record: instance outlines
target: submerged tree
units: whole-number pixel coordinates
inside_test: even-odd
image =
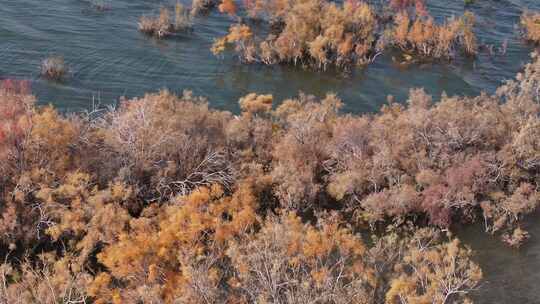
[[[473,32],[474,20],[472,13],[466,13],[462,18],[453,18],[442,24],[436,24],[425,8],[423,1],[392,1],[391,5],[396,15],[392,18],[386,18],[372,6],[363,1],[349,0],[340,5],[327,0],[287,1],[271,0],[273,1],[245,1],[244,8],[249,17],[266,21],[268,26],[268,35],[262,38],[247,22],[232,25],[227,35],[216,40],[212,48],[214,54],[219,55],[231,47],[241,60],[247,63],[262,63],[268,65],[285,63],[324,70],[331,66],[343,69],[350,69],[355,66],[364,66],[372,62],[389,46],[395,46],[406,52],[428,58],[453,58],[458,51],[471,55],[476,54],[476,39]],[[220,10],[232,15],[236,14],[237,9],[234,1],[222,1]],[[395,25],[389,23],[394,19]]]

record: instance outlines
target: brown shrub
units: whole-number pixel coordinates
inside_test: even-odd
[[[160,8],[159,16],[154,17],[142,16],[138,23],[139,30],[144,33],[159,38],[164,38],[172,35],[177,32],[185,31],[191,29],[191,19],[187,11],[182,4],[178,2],[175,6],[174,19],[174,23],[173,21],[169,9],[164,7]]]
[[[374,10],[365,2],[347,1],[341,6],[331,2],[313,0],[311,1],[293,1],[281,3],[277,1],[270,1],[261,8],[259,4],[252,2],[246,4],[252,15],[257,15],[259,10],[267,10],[274,25],[281,24],[278,31],[272,31],[263,41],[254,36],[248,25],[244,24],[232,25],[227,36],[217,40],[212,49],[215,54],[219,54],[225,51],[227,46],[233,46],[235,51],[242,60],[248,63],[259,62],[266,64],[289,63],[296,65],[312,66],[318,69],[325,69],[329,66],[335,66],[345,68],[358,64],[363,65],[373,61],[378,54],[380,46],[376,46],[376,40],[375,33],[377,26]]]
[[[158,215],[150,218],[142,217],[130,223],[131,232],[120,235],[118,242],[107,247],[97,257],[107,267],[112,278],[124,287],[118,291],[116,285],[110,280],[103,284],[101,277],[97,276],[94,282],[95,297],[107,302],[115,294],[124,301],[133,302],[149,300],[164,302],[214,303],[223,302],[226,297],[226,289],[222,288],[226,283],[228,272],[225,256],[227,243],[248,233],[257,221],[255,213],[257,203],[251,185],[246,182],[240,184],[232,196],[225,196],[221,188],[217,186],[199,188],[186,197],[177,197],[171,205],[160,208]]]
[[[130,184],[138,185],[142,195],[148,198],[166,198],[179,193],[186,194],[194,187],[218,183],[228,188],[232,182],[231,161],[228,156],[224,128],[230,117],[229,113],[210,110],[205,99],[193,97],[187,90],[182,97],[178,97],[164,90],[157,94],[149,94],[142,98],[123,102],[118,110],[109,112],[104,118],[103,122],[98,128],[98,132],[102,134],[106,150],[110,151],[114,156],[112,165],[119,166],[116,173]]]
[[[0,268],[0,303],[91,301],[98,303],[171,303],[248,303],[252,302],[399,303],[403,301],[468,303],[467,294],[477,286],[482,273],[471,259],[471,251],[452,238],[438,234],[459,224],[481,221],[488,233],[498,233],[509,246],[518,246],[529,237],[522,224],[524,218],[539,207],[538,178],[540,61],[538,55],[514,81],[508,81],[494,96],[450,97],[443,95],[437,104],[421,89],[412,90],[406,104],[388,103],[379,113],[362,115],[340,114],[341,101],[331,93],[321,100],[304,94],[285,101],[273,111],[273,96],[249,94],[239,100],[240,115],[209,109],[206,100],[185,92],[181,97],[165,91],[122,102],[119,108],[91,118],[84,116],[61,116],[51,107],[36,107],[25,83],[5,81],[0,85],[0,252],[5,261]],[[374,236],[366,227],[379,228],[382,235]],[[363,237],[352,231],[364,231]]]
[[[313,96],[300,95],[298,99],[286,100],[276,110],[276,116],[283,130],[273,148],[273,168],[271,175],[276,185],[275,192],[283,207],[301,210],[309,209],[313,207],[310,202],[324,203],[318,201],[317,197],[322,189],[322,181],[323,163],[328,157],[328,153],[324,143],[329,141],[331,127],[337,117],[337,111],[341,106],[341,102],[334,94],[330,94],[320,103],[316,103]]]
[[[524,37],[529,41],[537,44],[540,43],[540,13],[524,12],[521,16],[520,22],[524,32]]]
[[[261,231],[246,240],[235,242],[227,251],[235,271],[230,281],[245,302],[250,303],[258,301],[277,303],[311,303],[319,301],[327,303],[365,303],[371,301],[374,279],[372,266],[367,264],[365,257],[366,247],[360,237],[353,234],[347,229],[340,227],[337,221],[321,221],[317,227],[303,224],[298,216],[292,213],[277,218],[273,217],[267,220]]]
[[[412,18],[407,12],[400,12],[395,18],[395,25],[390,38],[392,44],[398,47],[407,53],[412,53],[429,58],[451,58],[460,50],[469,55],[475,55],[477,51],[477,47],[476,38],[472,29],[474,25],[474,15],[467,11],[462,17],[455,19],[450,19],[445,24],[437,25],[431,16],[423,17],[417,16]]]
[[[61,80],[67,75],[68,69],[63,58],[59,56],[53,56],[43,60],[41,66],[41,75],[46,78],[57,81]]]
[[[385,295],[386,303],[400,303],[412,301],[444,303],[473,303],[468,294],[476,289],[482,277],[482,272],[478,265],[471,261],[472,251],[468,248],[461,246],[459,240],[455,239],[445,243],[439,243],[431,230],[419,230],[409,242],[401,263],[394,268],[400,273],[391,279],[390,287]]]
[[[30,133],[31,127],[31,116],[35,101],[35,98],[30,94],[28,81],[5,80],[0,83],[0,176],[0,181],[12,174],[20,173],[24,169],[23,158],[23,150],[26,140]],[[0,185],[4,185],[1,181]]]
[[[476,37],[473,31],[474,17],[472,13],[467,12],[460,18],[453,18],[442,24],[435,24],[434,19],[428,15],[423,1],[396,0],[391,2],[391,7],[397,11],[395,18],[387,18],[366,2],[353,0],[345,1],[341,4],[324,0],[294,1],[284,1],[280,0],[264,1],[251,0],[243,3],[249,17],[267,21],[268,33],[267,37],[259,37],[246,23],[232,25],[227,35],[216,40],[212,48],[214,54],[219,55],[231,47],[242,61],[248,63],[262,63],[268,65],[285,63],[324,70],[331,66],[349,70],[356,65],[366,65],[374,61],[388,45],[398,47],[406,53],[412,53],[425,58],[442,59],[451,59],[460,51],[469,55],[475,55],[477,51]],[[236,7],[233,1],[223,1],[220,7],[224,12],[235,15]],[[388,24],[390,20],[395,20],[395,25]]]
[[[0,267],[0,302],[17,304],[30,303],[50,304],[63,303],[85,303],[89,301],[85,288],[91,279],[90,275],[80,271],[80,269],[72,267],[70,257],[66,257],[56,260],[54,256],[47,254],[41,256],[38,262],[31,261],[26,259],[17,267],[8,263],[3,263]]]

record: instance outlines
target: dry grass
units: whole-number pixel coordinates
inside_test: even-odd
[[[41,75],[46,78],[57,81],[61,80],[67,75],[68,69],[62,56],[52,56],[42,61],[41,70]]]
[[[164,38],[172,35],[175,33],[191,29],[192,24],[190,15],[183,5],[178,2],[175,6],[174,21],[171,15],[171,13],[169,9],[162,7],[158,16],[152,17],[145,16],[141,17],[138,26],[140,31],[146,34],[159,38]]]
[[[525,38],[529,41],[533,42],[537,44],[540,43],[540,13],[525,12],[521,17],[520,23],[523,28]]]
[[[453,58],[457,52],[461,51],[469,55],[475,55],[477,51],[477,44],[475,35],[473,31],[475,20],[474,15],[469,12],[465,12],[463,16],[459,18],[452,18],[438,25],[432,17],[422,18],[411,16],[407,12],[402,12],[397,15],[395,19],[395,23],[391,39],[393,45],[408,53],[429,58]]]

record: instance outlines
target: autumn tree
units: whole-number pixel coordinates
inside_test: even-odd
[[[535,12],[524,12],[520,19],[520,23],[522,27],[524,36],[527,40],[536,44],[540,43],[540,14]]]
[[[264,13],[272,29],[267,37],[263,39],[255,36],[248,24],[236,24],[230,27],[228,34],[215,42],[212,48],[214,54],[219,55],[231,46],[242,60],[248,63],[260,62],[266,64],[288,63],[296,65],[310,66],[323,70],[330,66],[336,66],[342,68],[349,68],[355,65],[365,65],[374,60],[382,49],[382,45],[377,44],[376,33],[378,26],[374,10],[369,4],[359,1],[345,1],[342,6],[332,2],[315,0],[305,1],[288,1],[275,0],[264,3],[257,1],[249,1],[245,4],[249,15],[253,17],[258,16]],[[228,1],[224,1],[220,7],[228,11],[234,8]]]
[[[300,218],[293,213],[285,213],[279,217],[272,217],[267,220],[264,227],[250,239],[236,242],[228,249],[227,254],[231,259],[236,274],[230,279],[231,286],[239,291],[241,298],[249,303],[258,302],[281,303],[363,303],[370,302],[373,279],[373,271],[364,258],[367,249],[361,238],[355,235],[348,229],[341,227],[338,220],[323,220],[316,226],[302,223]]]

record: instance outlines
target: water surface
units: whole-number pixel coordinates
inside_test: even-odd
[[[444,91],[449,94],[475,95],[483,90],[491,92],[505,79],[512,77],[528,59],[531,49],[522,42],[517,34],[516,27],[522,9],[540,9],[540,2],[533,0],[479,0],[466,8],[462,0],[430,0],[429,10],[437,19],[462,14],[465,9],[472,10],[477,16],[477,32],[480,42],[498,47],[507,39],[509,45],[506,56],[493,56],[483,53],[475,60],[461,59],[449,64],[429,64],[400,67],[393,62],[390,54],[379,57],[375,63],[366,68],[358,69],[347,75],[333,71],[317,73],[292,67],[243,66],[230,56],[215,58],[209,49],[214,39],[224,34],[232,19],[217,13],[195,19],[193,34],[181,36],[172,40],[160,41],[144,36],[137,31],[137,22],[140,15],[156,13],[160,5],[171,5],[176,1],[138,0],[103,0],[111,8],[107,12],[97,12],[87,0],[3,0],[0,13],[0,77],[32,78],[33,88],[41,103],[51,103],[62,109],[77,110],[90,107],[94,98],[104,104],[116,102],[119,96],[133,97],[162,88],[178,91],[189,89],[200,95],[207,96],[214,107],[236,111],[238,98],[250,92],[273,93],[278,100],[296,95],[300,91],[320,96],[330,91],[337,93],[346,103],[345,112],[370,112],[378,110],[390,94],[404,100],[409,89],[413,87],[425,87],[430,94],[439,95]],[[49,55],[62,55],[71,69],[71,76],[61,84],[39,79],[40,62]]]

